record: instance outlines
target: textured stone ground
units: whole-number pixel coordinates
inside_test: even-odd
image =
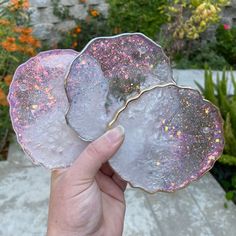
[[[180,70],[174,69],[173,72],[173,76],[178,85],[197,89],[197,87],[194,81],[197,81],[200,85],[204,87],[204,70]],[[228,87],[228,93],[232,93],[231,94],[234,92],[233,85],[231,81],[230,73],[227,73],[228,78],[229,76]],[[216,81],[217,76],[217,72],[219,75],[221,79],[222,73],[222,71],[213,71],[213,80]],[[234,78],[236,79],[236,71],[233,71]]]
[[[236,206],[231,202],[227,202],[228,208],[224,208],[225,199],[223,190],[211,175],[207,174],[199,181],[192,184],[186,188],[175,193],[170,194],[166,193],[159,193],[151,195],[137,189],[129,188],[126,191],[127,208],[125,221],[124,236],[187,236],[232,236],[236,235]],[[45,236],[47,220],[47,211],[49,192],[50,172],[41,167],[35,167],[25,158],[23,153],[15,143],[10,146],[9,159],[7,162],[0,162],[0,236],[31,235],[36,236]]]

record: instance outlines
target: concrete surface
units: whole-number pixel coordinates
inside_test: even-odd
[[[236,206],[231,202],[227,202],[228,208],[224,208],[225,199],[223,190],[211,175],[207,174],[203,178],[184,189],[171,194],[165,193],[148,194],[138,189],[128,188],[125,193],[127,205],[124,231],[123,236],[210,236],[236,236]],[[15,142],[10,146],[9,156],[9,160],[5,162],[0,162],[0,236],[13,236],[17,235],[28,236],[41,236],[45,235],[47,222],[47,212],[50,182],[50,172],[41,167],[33,166],[26,158]]]
[[[198,89],[195,82],[196,81],[202,86],[204,86],[204,70],[181,70],[173,69],[173,76],[177,84],[178,85],[186,87],[192,87],[190,88]],[[227,72],[228,78],[229,78],[228,83],[228,92],[229,94],[233,94],[234,91],[232,82],[231,81],[231,77],[230,72]],[[222,71],[213,71],[213,80],[216,81],[217,75],[218,73],[221,79],[222,73]],[[236,71],[233,71],[234,78],[236,79]]]

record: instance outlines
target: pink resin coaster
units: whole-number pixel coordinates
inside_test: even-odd
[[[125,126],[125,141],[119,150],[109,162],[112,168],[125,180],[130,182],[132,186],[139,187],[149,192],[163,191],[171,192],[184,187],[191,182],[199,178],[210,169],[221,154],[224,146],[223,127],[222,119],[217,108],[201,96],[198,91],[188,88],[178,87],[173,80],[169,61],[159,45],[140,33],[118,35],[113,37],[97,38],[88,43],[84,50],[80,53],[70,50],[55,50],[43,52],[32,58],[17,68],[10,89],[8,98],[10,106],[10,113],[14,130],[21,146],[35,164],[40,164],[50,169],[66,167],[70,166],[90,142],[100,136],[108,129],[120,125]]]
[[[67,115],[68,124],[71,125],[81,138],[85,140],[93,140],[100,136],[106,129],[106,125],[114,115],[117,109],[124,105],[125,101],[132,96],[137,95],[141,91],[153,85],[159,84],[174,83],[169,62],[161,47],[142,34],[133,33],[135,34],[124,34],[113,37],[102,38],[98,38],[91,41],[77,58],[73,62],[67,79],[66,90],[71,105]]]
[[[140,97],[129,102],[127,106],[119,115],[113,126],[121,125],[125,128],[126,134],[124,142],[122,146],[110,161],[111,167],[124,179],[132,184],[132,186],[139,187],[149,192],[164,191],[170,192],[184,187],[192,181],[197,179],[210,169],[221,154],[224,146],[223,135],[222,119],[217,108],[209,102],[203,99],[199,92],[195,90],[187,88],[180,88],[175,85],[167,85],[165,86],[159,86],[147,92],[143,93]]]
[[[68,99],[65,92],[64,85],[65,77],[71,63],[77,55],[77,52],[70,50],[53,50],[38,54],[37,56],[32,58],[18,68],[15,73],[8,97],[10,108],[10,112],[13,126],[18,138],[19,143],[34,163],[43,165],[48,168],[63,167],[69,166],[75,159],[83,149],[85,145],[83,141],[79,139],[74,130],[68,126],[65,119],[65,115],[69,107]]]

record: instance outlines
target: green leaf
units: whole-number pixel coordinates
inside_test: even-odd
[[[193,82],[197,85],[197,86],[203,95],[204,93],[204,89],[202,85],[199,85],[201,84],[196,81]]]
[[[232,69],[231,70],[231,79],[234,89],[233,100],[236,101],[236,81],[234,77],[234,75]]]
[[[218,102],[219,100],[218,104],[220,108],[221,113],[224,119],[226,116],[226,115],[230,110],[230,105],[229,100],[227,95],[225,95],[224,87],[223,83],[225,82],[221,81],[220,80],[220,85],[218,91]]]
[[[222,74],[222,78],[220,82],[221,92],[224,94],[222,95],[227,95],[227,79],[226,74],[226,70],[224,67]]]
[[[229,110],[230,116],[232,127],[233,130],[231,131],[233,132],[235,137],[236,137],[236,101],[234,100],[232,100],[231,105],[230,103]]]
[[[226,119],[224,125],[224,134],[225,142],[224,153],[231,156],[236,156],[236,138],[235,138],[231,123],[231,118],[229,112],[226,116]]]
[[[236,157],[234,156],[229,155],[225,154],[223,154],[219,159],[218,161],[223,164],[234,166],[236,165]]]
[[[224,206],[224,208],[227,209],[228,207],[228,205],[225,201]]]
[[[235,192],[234,194],[234,191],[230,191],[228,192],[227,192],[225,196],[227,200],[233,200]]]
[[[205,70],[205,87],[204,85],[205,90],[203,95],[204,95],[206,99],[210,101],[217,106],[218,104],[216,97],[215,98],[214,87],[213,78],[211,69],[207,70]]]
[[[8,55],[8,59],[12,59],[14,61],[18,63],[20,63],[20,59],[15,56],[14,56],[10,54]]]
[[[232,185],[236,190],[236,175],[234,175],[231,180]]]

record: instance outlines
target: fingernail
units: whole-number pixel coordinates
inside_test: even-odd
[[[109,141],[113,144],[114,144],[123,140],[125,131],[123,126],[120,125],[110,130],[105,134]]]

